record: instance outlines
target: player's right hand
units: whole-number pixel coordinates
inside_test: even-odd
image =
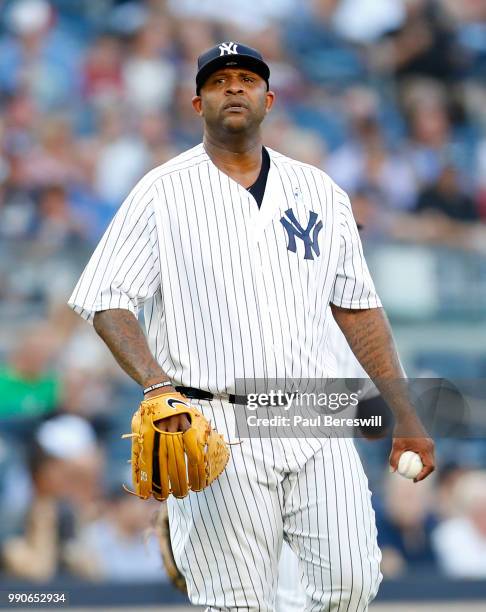
[[[414,480],[415,483],[423,480],[435,470],[435,446],[433,441],[427,434],[419,419],[416,415],[410,415],[407,418],[397,422],[394,428],[393,435],[392,449],[390,454],[389,461],[392,471],[397,471],[400,457],[404,451],[412,451],[416,453],[420,456],[423,466],[422,470]]]

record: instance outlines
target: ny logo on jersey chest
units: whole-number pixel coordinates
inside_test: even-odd
[[[314,255],[319,258],[320,252],[318,241],[318,237],[323,225],[322,221],[317,220],[317,213],[310,211],[309,219],[305,229],[301,226],[291,208],[285,212],[280,221],[287,232],[288,240],[287,249],[292,252],[297,253],[296,237],[302,240],[305,248],[304,259],[309,260],[314,260]]]

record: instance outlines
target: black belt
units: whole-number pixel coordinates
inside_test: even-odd
[[[181,386],[175,386],[176,391],[184,395],[189,399],[202,400],[210,401],[216,399],[220,399],[228,402],[234,404],[248,405],[249,399],[249,395],[244,395],[228,394],[224,393],[220,394],[214,394],[210,392],[196,388]],[[295,397],[298,393],[289,393],[287,397]],[[255,402],[254,394],[252,394],[252,402]]]
[[[184,395],[189,399],[202,400],[210,401],[216,399],[222,399],[233,404],[241,404],[246,405],[248,402],[248,395],[222,394],[218,394],[216,395],[210,392],[196,388],[180,386],[175,386],[176,391]]]

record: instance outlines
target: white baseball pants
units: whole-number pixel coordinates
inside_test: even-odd
[[[375,521],[365,474],[352,440],[348,438],[251,438],[231,447],[231,458],[225,471],[209,488],[180,500],[171,497],[168,503],[172,544],[176,561],[187,582],[189,598],[194,605],[225,611],[240,609],[265,612],[290,610],[299,604],[299,592],[305,591],[305,601],[300,610],[335,612],[364,612],[376,594],[382,577],[380,571],[381,554],[377,545]],[[228,440],[235,441],[234,412],[238,407],[220,400],[192,402]],[[279,561],[284,538],[297,557],[299,576],[293,570],[289,578],[280,577],[278,605],[276,601]]]

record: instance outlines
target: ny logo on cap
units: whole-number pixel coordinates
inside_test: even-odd
[[[309,221],[305,229],[302,227],[296,218],[292,209],[288,209],[280,220],[286,231],[288,236],[288,244],[287,249],[292,252],[297,253],[296,237],[302,240],[305,248],[304,259],[309,260],[314,260],[313,252],[317,258],[320,254],[318,242],[318,237],[323,225],[322,221],[317,222],[318,215],[313,211],[310,211]]]
[[[220,52],[220,56],[223,56],[227,54],[238,54],[237,47],[237,43],[231,42],[227,43],[223,43],[219,46]]]

